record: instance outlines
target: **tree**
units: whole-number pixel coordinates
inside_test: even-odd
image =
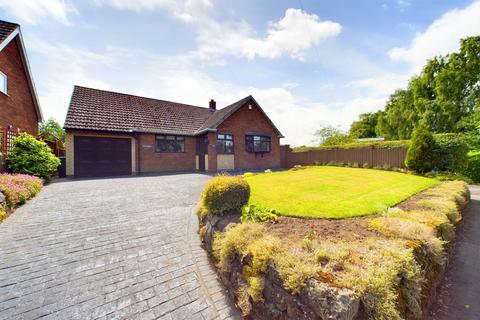
[[[437,56],[427,62],[419,75],[412,78],[409,82],[407,88],[395,91],[390,97],[385,106],[385,111],[379,114],[375,133],[388,139],[410,139],[413,129],[421,123],[428,123],[432,133],[465,133],[476,129],[476,122],[475,118],[480,105],[480,36],[461,39],[460,51],[444,56]]]
[[[317,130],[314,135],[319,141],[321,146],[331,146],[344,144],[353,141],[347,134],[340,130],[332,126],[324,126]]]
[[[408,169],[412,170],[419,173],[424,173],[432,170],[435,164],[437,157],[437,146],[434,137],[425,124],[419,124],[415,129],[412,135],[412,138],[410,142],[410,146],[407,152],[405,163]]]
[[[57,122],[55,118],[51,117],[48,121],[42,122],[39,126],[39,133],[41,138],[46,141],[57,143],[57,145],[60,149],[64,149],[65,136],[65,132],[61,125]]]
[[[374,113],[367,113],[361,114],[359,120],[353,122],[350,128],[349,132],[349,136],[355,139],[362,138],[370,138],[377,137],[376,130],[377,125],[380,112],[376,112]]]
[[[12,148],[7,157],[7,167],[10,172],[28,174],[49,179],[53,173],[60,164],[60,160],[52,153],[50,148],[45,142],[37,140],[35,137],[27,133],[23,133],[14,139]]]

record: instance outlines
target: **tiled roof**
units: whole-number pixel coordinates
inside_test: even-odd
[[[226,119],[251,99],[254,103],[258,104],[252,96],[248,96],[222,109],[215,111],[206,108],[168,101],[154,99],[90,88],[75,86],[64,125],[65,129],[71,129],[122,132],[146,132],[185,135],[195,135],[214,130]],[[264,113],[274,128],[279,132]]]
[[[19,26],[20,25],[0,20],[0,43],[2,43],[13,31],[19,27]]]
[[[213,113],[210,109],[195,106],[119,93],[83,87],[75,86],[64,126],[68,129],[82,129],[106,131],[131,132],[129,131],[169,133],[175,134],[194,135],[197,131]]]

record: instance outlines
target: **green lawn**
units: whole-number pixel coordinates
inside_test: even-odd
[[[250,203],[263,208],[273,208],[283,215],[313,218],[344,218],[377,213],[402,201],[410,196],[437,184],[437,180],[401,173],[386,171],[366,169],[322,166],[317,166],[295,171],[288,171],[257,174],[246,178],[251,187],[251,196]]]

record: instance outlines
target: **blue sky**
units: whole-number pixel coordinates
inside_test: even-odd
[[[480,34],[480,2],[435,0],[350,1],[316,0],[229,1],[225,0],[87,0],[83,1],[53,0],[0,0],[0,19],[20,23],[43,112],[48,117],[52,116],[63,122],[74,84],[193,104],[207,107],[211,97],[222,107],[252,93],[286,137],[283,142],[294,145],[311,144],[314,131],[322,125],[333,125],[346,130],[360,113],[380,110],[395,88],[404,87],[409,78],[420,70],[426,59],[458,49],[459,38]]]

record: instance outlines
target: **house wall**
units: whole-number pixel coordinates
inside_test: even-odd
[[[179,153],[161,153],[155,152],[155,134],[140,134],[139,138],[140,156],[139,155],[140,163],[140,172],[152,172],[185,171],[196,171],[196,138],[187,136],[185,138],[185,152]]]
[[[74,156],[74,148],[75,150],[74,141],[74,136],[92,136],[96,137],[117,138],[131,138],[131,147],[132,169],[132,174],[135,174],[137,171],[137,164],[136,139],[130,135],[124,134],[115,134],[91,132],[75,131],[67,131],[66,134],[65,148],[66,164],[66,176],[70,177],[74,176],[75,171]]]
[[[234,163],[235,169],[280,168],[280,139],[277,132],[264,115],[253,102],[248,102],[222,123],[218,128],[218,133],[233,134],[234,144]],[[245,142],[245,134],[248,132],[253,132],[261,134],[266,134],[271,136],[271,151],[268,153],[260,154],[251,153],[246,151]],[[248,107],[249,103],[253,107],[250,111]],[[214,138],[216,143],[216,134]]]
[[[20,49],[15,40],[12,40],[0,53],[0,71],[7,75],[8,79],[8,96],[0,92],[0,127],[5,127],[11,125],[35,135],[38,133],[38,124],[39,120],[37,115],[36,110],[21,57],[20,53]]]

